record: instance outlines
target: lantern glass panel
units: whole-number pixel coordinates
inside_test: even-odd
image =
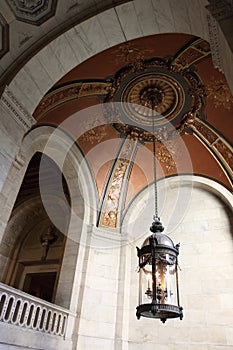
[[[177,257],[173,252],[169,253],[168,249],[164,250],[160,250],[156,252],[155,266],[156,286],[156,302],[159,304],[170,304],[178,306],[177,283]],[[139,305],[148,303],[152,302],[153,296],[153,289],[152,266],[152,261],[151,254],[143,254],[140,259],[140,261],[143,267],[140,268],[139,285]]]
[[[156,290],[157,302],[163,304],[169,304],[178,305],[177,290],[177,269],[176,258],[174,255],[166,253],[158,253],[156,260]]]
[[[140,269],[140,273],[141,289],[141,293],[139,293],[139,304],[151,303],[152,299],[152,266],[150,263],[143,268]]]

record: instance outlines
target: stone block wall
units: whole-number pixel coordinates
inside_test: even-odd
[[[229,350],[233,345],[232,333],[233,313],[232,291],[233,287],[233,254],[232,207],[227,205],[215,194],[207,188],[193,186],[190,201],[183,220],[169,235],[175,243],[181,242],[179,264],[181,270],[179,272],[181,305],[184,309],[184,317],[182,321],[178,319],[168,320],[163,324],[157,320],[142,318],[138,321],[135,316],[135,307],[137,306],[138,276],[134,271],[137,264],[136,251],[132,250],[131,271],[131,280],[128,286],[130,290],[128,349],[133,350],[143,349],[150,350],[157,348],[167,350],[173,349],[186,350],[203,349],[211,350],[220,348]],[[135,241],[135,245],[140,246],[148,234],[140,237],[140,233],[145,231],[144,221],[141,226],[138,219],[133,227],[140,238]],[[172,202],[172,189],[168,196]],[[169,220],[165,216],[164,223]],[[149,214],[145,214],[147,221]],[[150,213],[150,208],[146,208]]]

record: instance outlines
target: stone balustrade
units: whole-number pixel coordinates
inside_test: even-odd
[[[4,284],[0,282],[0,321],[37,331],[64,337],[66,332],[67,320],[69,315],[69,311],[59,306],[50,303]]]

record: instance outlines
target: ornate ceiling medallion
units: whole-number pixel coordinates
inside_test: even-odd
[[[150,104],[150,95],[155,96],[155,116],[156,136],[158,140],[170,139],[177,136],[177,131],[181,133],[185,130],[184,125],[190,114],[203,117],[202,107],[203,109],[205,95],[204,88],[195,72],[193,67],[177,68],[176,64],[169,60],[158,58],[151,59],[142,61],[140,66],[133,64],[127,66],[120,70],[115,76],[105,102],[119,102],[115,104],[106,103],[105,114],[109,122],[114,119],[113,126],[120,132],[135,139],[146,141],[152,141],[152,112]]]
[[[150,95],[154,93],[156,101],[155,100],[156,117],[155,124],[160,125],[164,125],[168,119],[170,122],[180,111],[182,109],[184,102],[184,91],[179,83],[167,75],[155,72],[140,76],[128,84],[125,88],[122,94],[122,102],[127,102],[122,106],[132,122],[144,126],[152,126],[152,112],[150,104]]]

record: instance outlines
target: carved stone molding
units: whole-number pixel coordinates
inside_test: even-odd
[[[206,6],[206,8],[210,11],[212,15],[217,21],[221,21],[233,16],[233,4],[232,0],[209,0],[209,5]]]
[[[5,108],[9,113],[22,128],[26,131],[28,131],[36,121],[30,114],[20,103],[10,90],[10,89],[6,87],[4,92],[1,97],[1,102]]]
[[[23,167],[25,163],[25,157],[23,155],[19,154],[17,154],[14,159],[13,161],[13,165],[14,165],[16,169],[21,170],[22,166]]]
[[[55,15],[55,13],[57,5],[57,0],[8,0],[6,1],[14,14],[17,20],[35,25],[40,25],[45,22],[50,18]]]
[[[233,43],[232,39],[233,33],[233,1],[231,0],[209,0],[209,5],[205,6],[209,11],[211,15],[218,23],[222,33],[223,33],[231,51],[233,52]]]
[[[221,55],[221,51],[219,33],[219,27],[218,23],[213,17],[211,14],[208,14],[207,17],[208,28],[209,34],[210,44],[212,56],[212,60],[214,67],[218,69],[219,71],[224,73],[222,56]]]

